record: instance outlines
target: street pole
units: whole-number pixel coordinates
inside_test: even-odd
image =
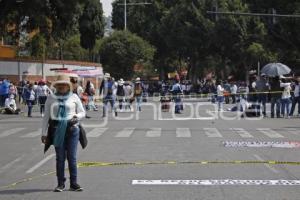
[[[127,28],[127,0],[124,0],[124,29],[126,32]]]
[[[126,32],[127,28],[127,6],[136,6],[147,5],[151,5],[152,3],[145,2],[143,3],[137,3],[139,2],[133,3],[127,3],[127,0],[124,0],[124,3],[122,4],[118,4],[116,5],[124,6],[124,29]]]

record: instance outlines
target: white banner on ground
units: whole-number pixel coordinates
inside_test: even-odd
[[[241,186],[245,185],[254,186],[259,185],[259,186],[263,185],[268,186],[300,186],[300,180],[239,180],[225,179],[223,180],[134,180],[132,181],[132,185],[147,185],[168,186],[176,185],[191,186],[222,186],[220,185],[228,186],[232,185],[237,186]]]
[[[268,148],[266,147],[273,148],[300,148],[300,142],[270,142],[252,141],[253,142],[245,141],[237,141],[239,142],[233,141],[227,141],[223,142],[223,144],[225,147],[229,147],[236,148],[241,147],[258,148]]]

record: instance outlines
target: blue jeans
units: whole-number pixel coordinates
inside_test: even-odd
[[[286,113],[288,117],[290,113],[290,109],[291,99],[289,98],[284,98],[286,99],[282,99],[281,102],[282,105],[281,112],[284,117]]]
[[[138,107],[136,107],[138,111],[141,111],[141,108],[142,96],[136,96],[136,106]]]
[[[110,103],[112,108],[112,110],[116,112],[115,102],[115,98],[112,96],[106,96],[103,100],[103,105],[104,103],[103,108],[103,116],[106,116],[107,112],[107,104]]]
[[[274,117],[275,113],[275,104],[276,106],[276,116],[279,117],[280,117],[280,113],[281,101],[280,97],[272,97],[271,100],[271,117]]]
[[[57,147],[55,148],[56,154],[56,171],[58,183],[59,185],[63,185],[64,184],[66,179],[65,176],[65,161],[67,158],[70,176],[70,183],[72,184],[76,184],[77,182],[77,148],[79,139],[80,131],[79,127],[77,126],[72,126],[69,133],[67,133],[64,144],[62,147]]]
[[[258,102],[258,104],[262,106],[262,112],[265,117],[266,113],[266,110],[267,96],[266,94],[258,94],[257,98]]]
[[[92,110],[97,110],[96,105],[95,107],[94,96],[88,96],[88,110],[94,109]]]
[[[294,97],[292,101],[292,107],[290,112],[290,116],[293,116],[297,103],[298,105],[298,115],[300,115],[300,97]]]
[[[223,106],[224,100],[224,96],[217,96],[218,107],[218,111],[222,111],[221,110]]]
[[[182,109],[182,106],[181,99],[178,95],[177,98],[176,96],[174,100],[175,102],[175,113],[180,113]]]
[[[32,108],[34,104],[34,100],[27,100],[26,103],[27,103],[28,111],[28,116],[32,116]]]

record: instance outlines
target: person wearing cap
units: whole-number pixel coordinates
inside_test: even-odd
[[[5,110],[4,114],[18,114],[20,113],[20,109],[18,109],[16,104],[15,97],[12,93],[9,97],[10,98],[6,98],[5,103]]]
[[[103,95],[103,116],[101,117],[106,117],[107,115],[107,104],[110,103],[112,108],[112,111],[114,111],[116,117],[117,115],[117,110],[115,106],[115,102],[114,91],[116,86],[112,78],[109,73],[105,73],[104,79],[101,84],[99,91],[100,92],[98,93]]]
[[[172,87],[170,91],[172,94],[174,98],[175,104],[175,114],[181,114],[181,109],[182,111],[181,107],[182,103],[181,105],[181,100],[180,95],[184,94],[183,93],[182,87],[181,87],[179,78],[175,80],[175,84]]]
[[[28,108],[28,115],[26,116],[31,117],[32,117],[32,109],[35,103],[36,98],[36,94],[33,88],[33,84],[31,82],[26,89],[24,93],[24,97],[26,102],[26,104]]]
[[[262,73],[259,79],[260,80],[257,80],[255,85],[256,85],[257,99],[257,101],[259,105],[258,107],[261,108],[262,105],[262,112],[264,117],[266,117],[266,105],[268,97],[268,93],[270,88],[269,87],[269,83],[268,83],[266,74]],[[259,115],[260,109],[258,109],[256,114]]]
[[[134,91],[134,96],[136,100],[136,107],[137,111],[141,112],[142,111],[141,108],[142,98],[143,90],[141,80],[138,76],[138,78],[136,78],[133,91]]]
[[[280,87],[284,89],[283,90],[281,100],[281,112],[283,117],[290,118],[290,112],[291,96],[291,92],[292,88],[291,87],[291,83],[287,81],[284,77],[281,77],[281,80]]]
[[[123,79],[121,78],[118,82],[117,91],[116,96],[117,94],[117,98],[119,102],[119,108],[122,112],[124,110],[125,96],[124,83],[125,83]]]
[[[38,100],[40,107],[40,113],[42,117],[44,116],[45,104],[46,101],[48,96],[52,93],[51,89],[47,86],[45,81],[44,80],[40,80],[38,83],[38,86],[36,90]]]
[[[59,75],[56,82],[52,83],[56,90],[56,92],[48,97],[45,104],[45,114],[43,119],[42,134],[41,140],[45,145],[54,144],[56,155],[56,172],[58,184],[54,191],[57,192],[62,192],[65,188],[65,161],[67,158],[70,177],[70,191],[83,191],[82,187],[77,183],[77,146],[81,136],[81,131],[79,122],[86,114],[82,104],[78,96],[73,93],[69,75]]]
[[[295,81],[293,96],[291,111],[290,112],[290,116],[293,116],[294,114],[295,109],[297,104],[298,104],[298,118],[300,115],[300,77],[298,77]]]
[[[280,116],[281,102],[281,94],[282,88],[280,86],[280,77],[275,77],[270,80],[271,102],[271,118],[274,118],[276,113],[276,117],[278,118],[282,117]],[[275,111],[275,107],[276,105],[276,109]]]

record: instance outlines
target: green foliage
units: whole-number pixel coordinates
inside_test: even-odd
[[[84,8],[83,13],[80,18],[79,21],[79,26],[81,46],[86,49],[90,50],[91,51],[94,47],[97,39],[103,36],[104,32],[104,20],[103,15],[102,4],[98,1],[100,0],[88,0]]]
[[[46,44],[46,39],[40,34],[38,34],[34,36],[31,41],[31,53],[32,57],[36,58],[37,59],[41,59],[45,58]]]
[[[133,69],[136,64],[147,65],[152,61],[155,50],[149,43],[145,41],[141,38],[127,31],[115,31],[110,37],[104,38],[101,44],[100,50],[101,60],[104,66],[105,70],[110,72],[115,78],[120,78],[129,79],[133,77],[134,73]]]

